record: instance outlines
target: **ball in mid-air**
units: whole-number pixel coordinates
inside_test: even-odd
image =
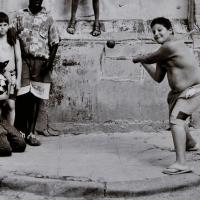
[[[108,48],[114,48],[115,46],[115,41],[113,40],[108,40],[106,44]]]

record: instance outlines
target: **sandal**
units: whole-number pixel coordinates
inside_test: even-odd
[[[100,23],[96,24],[94,22],[92,33],[91,31],[91,35],[96,37],[97,36],[101,35],[101,27]]]
[[[76,22],[77,21],[74,21],[70,20],[70,21],[67,28],[67,32],[70,34],[74,34],[76,30],[75,28]]]
[[[192,172],[192,168],[191,170],[188,166],[183,166],[175,163],[170,166],[166,168],[161,172],[168,175],[176,175],[181,174],[190,173]]]
[[[165,168],[162,173],[169,175],[176,175],[181,174],[190,173],[193,171],[191,169],[187,168],[183,169],[175,168],[169,167],[171,168]]]

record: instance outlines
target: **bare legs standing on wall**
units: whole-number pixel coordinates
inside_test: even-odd
[[[95,36],[99,36],[101,34],[99,18],[99,0],[92,0],[93,2],[93,7],[95,18],[95,19],[92,32],[91,31],[91,35]],[[79,2],[79,0],[72,0],[71,13],[71,18],[68,25],[67,30],[68,33],[73,34],[74,34],[76,29],[75,30],[76,22],[76,14]]]

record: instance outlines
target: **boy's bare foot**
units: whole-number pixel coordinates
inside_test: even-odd
[[[95,22],[93,26],[93,31],[92,29],[91,35],[97,37],[95,36],[99,36],[101,33],[101,26],[99,22]]]
[[[179,164],[177,163],[175,163],[173,164],[168,167],[164,169],[162,173],[170,175],[174,175],[188,173],[192,172],[192,171],[188,166]]]
[[[74,34],[76,30],[75,31],[76,20],[70,20],[70,21],[67,28],[67,32],[70,34]]]

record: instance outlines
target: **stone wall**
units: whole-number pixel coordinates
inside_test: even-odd
[[[147,19],[163,15],[167,17],[174,18],[185,18],[187,15],[187,10],[188,0],[129,0],[100,0],[100,15],[102,20],[127,19]],[[69,19],[70,15],[71,0],[44,0],[44,4],[53,14],[56,20],[65,20]],[[17,9],[27,6],[29,0],[1,0],[0,3],[1,9],[13,15]],[[92,0],[80,0],[80,4],[79,8],[77,12],[77,18],[82,20],[89,19],[93,18]]]
[[[44,0],[44,5],[52,12],[54,17],[57,21],[58,28],[60,32],[62,40],[58,50],[55,67],[52,76],[54,81],[53,82],[50,101],[43,110],[43,115],[40,119],[44,119],[50,123],[57,122],[55,123],[76,122],[92,123],[127,122],[131,122],[134,124],[146,124],[155,122],[161,124],[168,121],[168,111],[166,99],[169,89],[166,81],[160,84],[154,82],[139,64],[134,64],[129,60],[122,61],[117,58],[122,55],[130,56],[139,51],[152,51],[159,47],[154,43],[149,25],[152,18],[159,16],[164,16],[172,19],[177,37],[184,37],[187,32],[187,21],[189,0],[100,0],[100,14],[102,29],[102,35],[99,37],[94,37],[90,35],[94,16],[91,3],[91,0],[81,0],[77,15],[77,30],[75,35],[71,35],[66,32],[66,28],[70,17],[70,12],[71,0]],[[11,18],[15,16],[15,11],[20,8],[27,6],[28,0],[3,0],[0,2],[1,8],[10,14]],[[117,42],[115,48],[111,49],[107,48],[106,43],[107,39],[113,39]],[[185,37],[185,41],[193,48],[191,38]],[[197,6],[196,15],[198,14]]]

